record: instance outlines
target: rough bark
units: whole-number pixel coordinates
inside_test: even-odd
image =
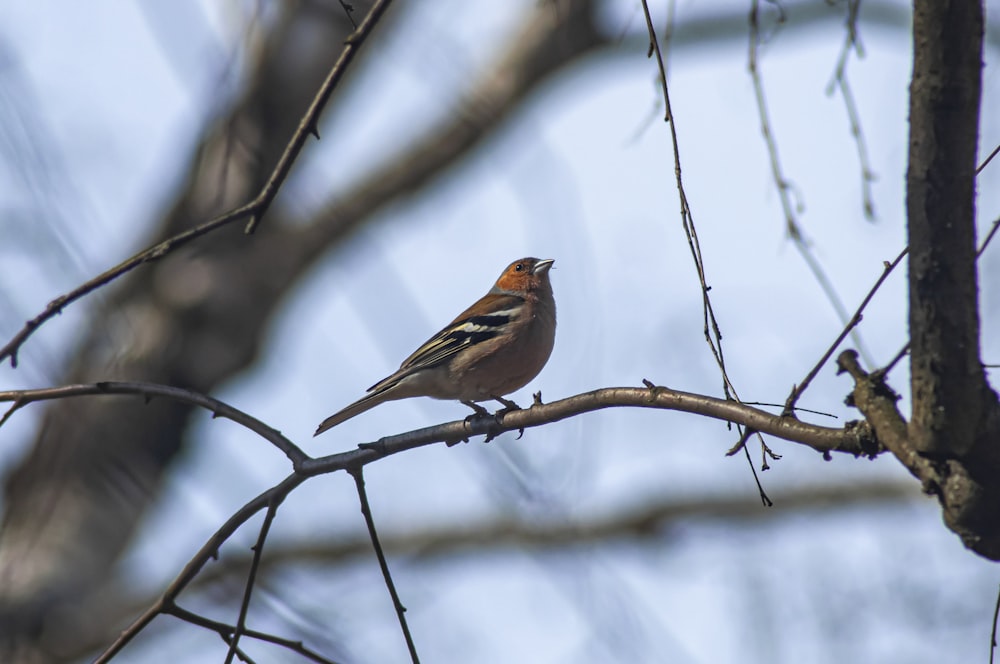
[[[969,548],[988,558],[1000,561],[1000,408],[980,360],[975,219],[975,175],[979,122],[983,37],[983,6],[981,2],[918,0],[914,3],[913,40],[914,65],[910,93],[910,130],[907,181],[907,211],[910,248],[909,273],[912,414],[908,425],[895,408],[896,395],[884,385],[881,373],[867,375],[848,354],[841,355],[841,366],[857,380],[853,399],[875,429],[877,436],[941,503],[945,522]]]
[[[981,2],[921,0],[914,4],[914,69],[911,92],[909,169],[907,175],[907,206],[910,247],[910,301],[912,414],[909,430],[912,447],[937,464],[939,489],[946,524],[972,549],[991,559],[1000,560],[1000,434],[997,396],[988,385],[979,354],[978,290],[975,257],[975,179],[982,69],[983,9]]]
[[[907,208],[910,249],[909,263],[912,413],[910,437],[915,448],[924,454],[951,457],[967,453],[974,444],[984,406],[987,387],[979,356],[974,197],[982,64],[983,8],[980,2],[919,0],[914,5],[913,42],[914,65],[910,91],[909,159],[907,177]]]

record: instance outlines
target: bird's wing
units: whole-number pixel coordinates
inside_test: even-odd
[[[519,315],[523,299],[512,295],[492,295],[488,301],[489,307],[482,306],[485,298],[462,314],[421,346],[403,362],[398,371],[388,378],[372,386],[369,391],[385,388],[418,371],[439,365],[461,351],[500,335],[506,326]],[[480,313],[484,309],[490,313]]]

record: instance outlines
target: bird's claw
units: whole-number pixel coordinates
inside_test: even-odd
[[[489,411],[484,407],[472,401],[467,401],[463,400],[462,403],[473,410],[474,414],[468,417],[479,417],[486,416],[490,415]]]
[[[497,411],[494,415],[494,417],[500,417],[508,413],[522,409],[516,402],[497,396],[492,396],[491,398],[501,404],[503,408]]]

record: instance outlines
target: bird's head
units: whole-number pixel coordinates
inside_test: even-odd
[[[539,259],[531,257],[525,257],[517,260],[508,265],[498,279],[494,288],[499,291],[511,293],[529,293],[549,286],[549,277],[548,273],[554,262],[554,259]]]

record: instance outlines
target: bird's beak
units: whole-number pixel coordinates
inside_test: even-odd
[[[544,275],[552,266],[554,262],[554,259],[545,259],[537,261],[532,271],[532,275]]]

